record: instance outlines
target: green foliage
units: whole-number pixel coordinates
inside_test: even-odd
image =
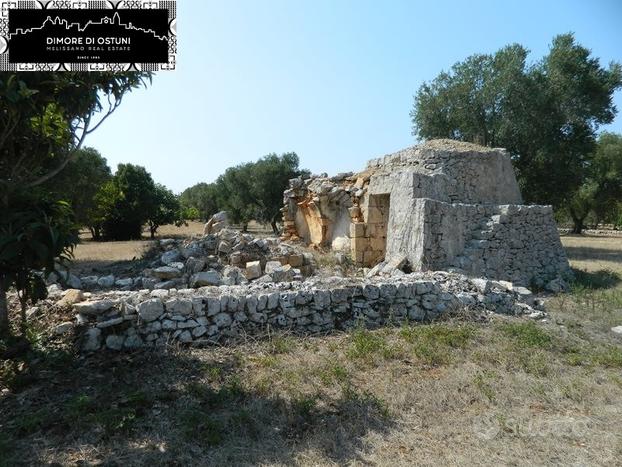
[[[278,233],[276,223],[281,214],[280,210],[282,206],[283,193],[288,186],[289,180],[301,175],[308,176],[308,172],[304,170],[299,170],[299,159],[296,153],[286,153],[279,156],[273,153],[262,158],[252,166],[251,193],[257,208],[255,215],[255,220],[268,223],[272,226],[274,233]]]
[[[142,228],[156,208],[157,204],[156,195],[156,186],[151,176],[143,167],[130,164],[119,164],[117,171],[111,181],[103,185],[96,197],[96,201],[98,205],[98,216],[102,221],[102,227],[106,238],[118,240],[141,239]]]
[[[176,223],[180,222],[182,213],[179,198],[170,190],[163,185],[159,184],[155,184],[153,195],[151,210],[147,220],[150,230],[151,238],[154,238],[156,232],[159,226],[163,225]]]
[[[260,222],[270,223],[274,232],[278,233],[277,222],[282,204],[282,197],[290,179],[300,176],[308,176],[308,171],[299,168],[299,157],[294,153],[285,153],[280,156],[273,154],[267,155],[255,162],[244,163],[227,169],[213,184],[201,183],[187,189],[180,195],[180,200],[183,207],[197,209],[203,219],[207,219],[218,211],[227,210],[231,220],[235,223],[247,224],[251,220],[256,220]]]
[[[76,239],[73,220],[68,204],[47,200],[45,190],[36,189],[58,175],[75,158],[86,136],[96,130],[102,122],[116,110],[125,94],[145,84],[151,77],[151,73],[114,73],[40,72],[26,73],[0,72],[0,100],[2,107],[0,114],[0,291],[0,333],[8,332],[8,309],[5,289],[14,285],[20,294],[23,311],[26,299],[35,300],[44,295],[43,280],[32,270],[43,269],[47,275],[55,268],[55,260],[66,260]],[[98,121],[93,117],[103,110]]]
[[[11,197],[6,197],[0,209],[0,291],[5,292],[10,287],[15,287],[19,294],[23,310],[27,301],[34,302],[46,297],[47,291],[42,275],[47,276],[57,268],[57,264],[64,265],[72,258],[72,250],[78,239],[71,210],[66,202],[50,201],[37,192],[14,192]],[[7,330],[6,313],[0,313],[0,332]],[[1,307],[4,300],[0,300]]]
[[[209,184],[205,183],[199,183],[183,191],[180,197],[180,203],[185,212],[184,219],[202,219],[206,221],[214,214],[220,211],[220,203],[222,202],[219,197],[218,186],[214,183]]]
[[[45,184],[45,188],[58,198],[69,202],[79,225],[89,227],[94,239],[99,239],[101,228],[101,220],[98,214],[98,206],[96,202],[96,196],[104,184],[111,179],[111,172],[106,160],[96,149],[88,147],[76,151],[75,155],[62,172]]]
[[[571,34],[555,36],[548,55],[533,65],[526,64],[527,51],[519,45],[508,46],[491,55],[475,55],[453,66],[450,72],[443,72],[430,83],[424,83],[417,92],[412,112],[413,134],[422,138],[452,138],[494,147],[506,147],[511,153],[526,200],[563,207],[573,198],[587,178],[586,167],[595,144],[595,136],[599,125],[610,123],[616,114],[612,99],[613,92],[622,86],[622,68],[616,62],[607,69],[600,66],[598,59],[591,57],[589,50],[577,44]]]
[[[3,110],[0,114],[0,190],[11,191],[19,187],[26,188],[43,184],[63,170],[75,156],[86,136],[96,130],[100,123],[116,110],[125,94],[147,83],[151,78],[151,73],[114,73],[44,72],[22,73],[5,72],[0,74],[0,100],[3,104]],[[101,118],[97,122],[93,115],[102,111]]]

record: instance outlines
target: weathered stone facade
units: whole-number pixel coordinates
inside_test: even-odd
[[[333,177],[314,177],[307,180],[293,179],[284,195],[284,238],[350,252],[353,260],[360,266],[372,267],[383,261],[407,262],[409,268],[416,271],[437,270],[452,270],[472,275],[512,281],[518,284],[543,286],[552,280],[570,275],[568,262],[562,247],[550,206],[524,206],[508,152],[502,149],[494,149],[448,140],[435,140],[369,162],[364,172],[343,174]]]

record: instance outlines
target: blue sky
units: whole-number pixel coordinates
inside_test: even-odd
[[[99,149],[114,170],[119,162],[129,162],[145,166],[157,181],[178,192],[196,183],[212,181],[229,166],[256,159],[268,153],[297,152],[303,166],[315,173],[334,173],[362,169],[367,160],[414,144],[409,115],[413,96],[420,85],[473,53],[490,53],[509,43],[519,43],[531,50],[530,59],[535,61],[545,55],[554,35],[573,31],[578,42],[591,50],[605,64],[622,60],[622,2],[618,0],[584,1],[396,1],[296,0],[216,1],[178,0],[178,70],[157,74],[150,88],[129,94],[115,114],[85,142]],[[606,129],[622,133],[622,116]],[[622,92],[616,94],[615,103],[622,112]]]

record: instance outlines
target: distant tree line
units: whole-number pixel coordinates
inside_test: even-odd
[[[552,204],[560,218],[567,216],[572,220],[575,234],[581,232],[588,214],[602,221],[621,223],[622,155],[619,135],[597,133],[599,126],[612,122],[617,112],[612,100],[614,92],[622,86],[622,66],[613,62],[605,69],[588,49],[576,43],[572,33],[555,37],[547,55],[533,64],[527,64],[527,49],[517,44],[510,45],[492,54],[479,54],[471,56],[421,86],[416,94],[411,115],[414,135],[422,139],[451,138],[493,147],[504,147],[510,151],[525,200],[529,203]]]
[[[271,225],[274,233],[278,233],[278,222],[282,205],[283,193],[287,186],[290,179],[300,176],[309,177],[309,171],[299,168],[299,159],[296,153],[290,152],[279,156],[273,153],[265,156],[256,161],[242,164],[229,168],[212,183],[200,183],[185,190],[180,196],[181,205],[186,213],[193,213],[199,218],[205,220],[218,211],[227,210],[233,223],[242,223],[244,230],[251,219]]]
[[[116,172],[113,176],[106,160],[96,149],[87,147],[79,150],[61,173],[47,184],[46,188],[58,198],[68,202],[72,209],[78,225],[89,229],[94,240],[128,240],[141,238],[143,227],[147,225],[152,239],[161,225],[183,222],[184,215],[178,197],[163,185],[154,182],[149,172],[143,167],[131,164],[119,164]]]

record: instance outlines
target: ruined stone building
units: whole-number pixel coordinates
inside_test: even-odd
[[[284,194],[284,238],[291,240],[301,240],[309,244],[349,252],[356,265],[371,267],[383,261],[406,261],[412,270],[455,270],[469,275],[506,280],[523,285],[541,285],[569,273],[568,262],[561,244],[550,206],[524,205],[509,155],[504,149],[493,149],[451,140],[434,140],[368,162],[366,169],[360,173],[290,180],[290,187]]]

